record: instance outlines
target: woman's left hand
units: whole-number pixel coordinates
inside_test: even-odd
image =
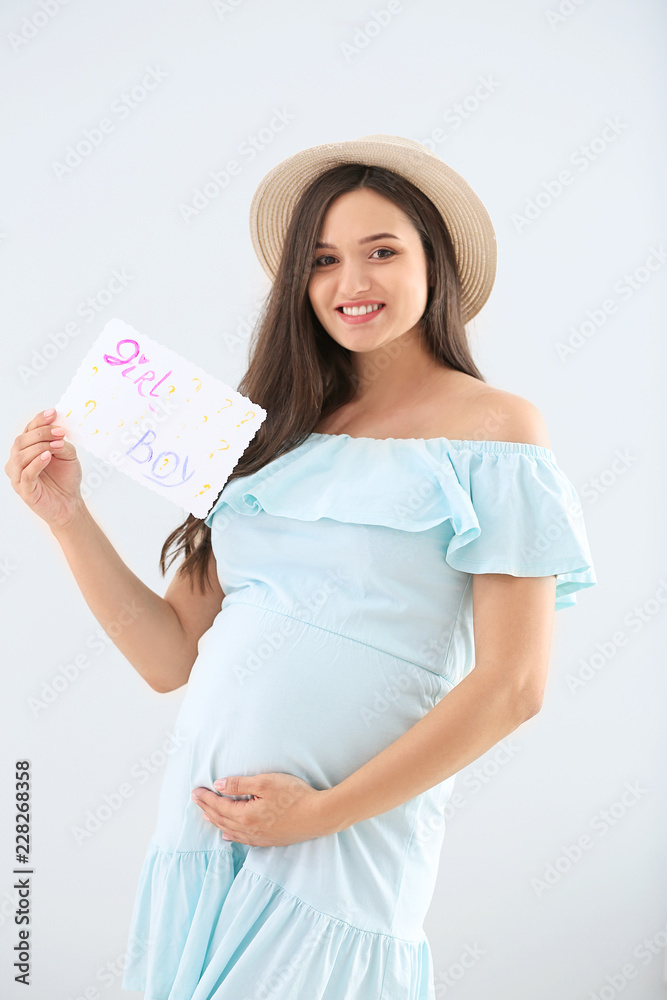
[[[328,825],[323,805],[327,790],[317,790],[297,776],[280,772],[271,772],[249,776],[220,779],[212,784],[224,794],[219,794],[205,787],[196,787],[192,794],[193,800],[202,808],[205,818],[220,828],[224,839],[252,846],[282,846],[326,835],[334,829]],[[235,800],[226,796],[251,794],[254,798]]]

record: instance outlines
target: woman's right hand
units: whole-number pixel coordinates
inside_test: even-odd
[[[47,417],[42,411],[29,422],[24,432],[15,438],[5,470],[15,491],[28,506],[52,528],[66,527],[82,509],[84,505],[80,490],[82,478],[82,469],[74,447],[70,442],[63,440],[65,432],[63,428],[53,432],[52,426],[57,416],[55,412]],[[41,457],[45,451],[48,457]]]

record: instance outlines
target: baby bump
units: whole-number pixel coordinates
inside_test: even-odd
[[[432,708],[441,686],[439,677],[410,662],[377,648],[277,612],[238,602],[227,602],[201,641],[177,721],[180,730],[193,740],[193,777],[213,769],[215,776],[283,771],[297,775],[317,787],[327,787],[342,780],[400,736]]]
[[[319,789],[339,783],[400,736],[432,708],[440,687],[439,677],[390,653],[272,611],[236,602],[224,607],[202,640],[175,726],[191,746],[191,753],[169,763],[164,776],[155,841],[166,851],[232,851],[232,847],[221,841],[219,830],[202,820],[201,810],[189,797],[194,786],[211,787],[217,777],[281,771],[297,775]],[[416,834],[427,816],[439,811],[443,789],[434,788],[385,813],[359,822],[341,832],[285,846],[245,847],[244,868],[277,884],[313,908],[371,932],[416,937],[430,898],[440,845],[438,835],[424,844]],[[353,900],[361,901],[353,913]]]

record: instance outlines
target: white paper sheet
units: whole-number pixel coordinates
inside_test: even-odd
[[[264,420],[267,411],[172,350],[139,333],[117,317],[109,321],[84,358],[73,379],[56,406],[56,419],[75,448],[80,446],[200,518],[205,518],[237,463]]]

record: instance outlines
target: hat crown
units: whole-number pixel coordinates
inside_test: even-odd
[[[399,136],[384,134],[373,134],[360,137],[361,138],[355,141],[361,142],[365,141],[380,142],[395,145],[399,145],[405,148],[409,148],[421,153],[426,153],[434,158],[439,159],[435,153],[423,144],[411,139]]]

